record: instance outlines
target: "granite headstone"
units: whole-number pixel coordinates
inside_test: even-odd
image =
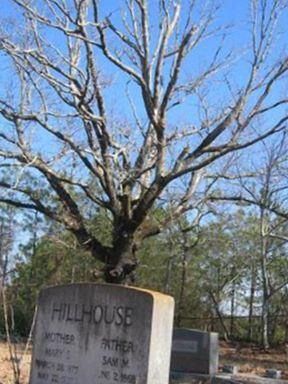
[[[171,372],[191,373],[213,375],[217,374],[218,368],[219,350],[218,341],[218,334],[199,331],[197,330],[176,328],[173,332],[173,338],[171,360]]]
[[[173,322],[174,301],[171,297],[151,291],[106,284],[75,284],[66,286],[54,287],[43,290],[40,294],[34,339],[30,384],[168,384]]]

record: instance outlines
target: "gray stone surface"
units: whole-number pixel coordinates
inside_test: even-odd
[[[219,352],[218,337],[218,333],[210,333],[197,330],[187,329],[178,329],[174,329],[173,334],[173,338],[171,360],[171,372],[195,373],[213,375],[217,374],[218,368]]]
[[[167,384],[169,379],[169,369],[172,333],[174,301],[171,297],[154,292],[120,286],[101,284],[76,284],[67,286],[49,288],[42,291],[39,298],[30,380],[30,384]]]
[[[268,378],[277,379],[281,379],[281,371],[276,369],[267,369],[266,372],[265,376]]]
[[[283,380],[279,380],[264,378],[255,375],[253,376],[246,376],[245,374],[237,375],[233,375],[225,374],[213,376],[208,375],[180,373],[174,373],[170,378],[170,384],[277,384],[288,384],[288,381]]]
[[[238,373],[238,367],[233,365],[224,365],[222,369],[222,372],[225,373],[233,374],[234,375]]]
[[[225,375],[221,374],[223,375],[218,375],[212,378],[212,384],[277,384],[288,384],[288,380],[279,380],[271,379],[260,377],[256,375],[248,375],[244,374],[232,375]]]
[[[212,383],[212,376],[208,375],[200,374],[196,374],[180,372],[172,372],[170,375],[170,384],[208,384]]]

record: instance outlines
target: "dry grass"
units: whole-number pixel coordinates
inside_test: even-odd
[[[284,347],[280,347],[276,349],[272,349],[266,352],[255,346],[247,345],[240,343],[232,345],[222,342],[220,344],[220,367],[224,364],[229,364],[238,366],[239,373],[253,373],[260,376],[264,376],[266,369],[277,369],[282,371],[282,378],[288,380],[288,358],[287,349]]]
[[[239,372],[249,374],[254,373],[263,376],[267,368],[273,368],[282,370],[282,379],[288,379],[288,357],[284,348],[279,348],[266,353],[255,347],[241,344],[235,345],[226,344],[221,342],[220,359],[220,369],[223,364],[230,364],[237,365],[239,369]],[[12,367],[8,351],[7,343],[0,342],[0,384],[13,384],[13,378]],[[31,354],[29,352],[23,359],[21,366],[21,384],[28,384]],[[21,352],[24,346],[21,344],[17,344],[17,349]]]
[[[0,384],[14,384],[13,377],[13,372],[7,344],[3,342],[0,342]],[[27,353],[23,358],[21,365],[21,375],[20,380],[21,384],[28,384],[29,376],[31,353]],[[24,345],[20,344],[17,344],[17,349],[19,352],[19,356],[21,356],[21,352],[23,351]]]

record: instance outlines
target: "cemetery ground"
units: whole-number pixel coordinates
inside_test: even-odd
[[[288,351],[283,347],[273,348],[267,353],[252,345],[241,343],[227,343],[220,341],[220,352],[219,371],[224,364],[237,365],[241,376],[245,374],[256,374],[263,377],[267,368],[274,368],[282,371],[282,378],[288,380]],[[14,384],[11,364],[9,356],[8,347],[6,343],[0,341],[0,384]],[[27,354],[23,357],[21,380],[20,384],[28,384],[31,354],[31,350],[29,350]],[[24,345],[19,343],[17,347],[20,352]]]

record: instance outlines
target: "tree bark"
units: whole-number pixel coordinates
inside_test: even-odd
[[[263,296],[262,309],[262,343],[263,347],[265,350],[269,349],[269,343],[268,330],[269,310],[269,298],[268,296],[264,294]]]
[[[123,220],[118,219],[114,224],[113,241],[112,247],[105,261],[104,272],[105,280],[109,283],[120,284],[133,282],[134,278],[133,274],[138,264],[136,257],[136,252],[141,242],[140,236],[136,239],[136,228],[130,228],[128,223]]]
[[[173,260],[174,257],[172,256],[168,258],[166,264],[166,272],[165,276],[164,287],[163,288],[165,293],[168,294],[170,293],[171,285],[171,276]]]
[[[235,306],[235,298],[236,284],[234,279],[232,283],[231,298],[231,308],[230,315],[231,313],[230,324],[230,337],[233,341],[234,335],[234,324]],[[233,277],[235,272],[233,268],[232,273],[232,275]]]
[[[215,310],[220,322],[221,328],[222,326],[224,340],[227,342],[229,341],[229,334],[228,330],[226,326],[220,310],[219,307],[219,305],[212,291],[210,291],[210,296],[214,305]]]
[[[268,238],[267,237],[266,231],[265,210],[261,208],[260,219],[260,226],[261,248],[261,263],[262,285],[262,314],[261,318],[262,322],[262,345],[265,350],[269,349],[269,336],[268,329],[269,323],[268,325],[269,315],[269,302],[270,294],[269,281],[267,267]]]
[[[185,306],[184,307],[185,297],[186,280],[187,272],[187,257],[186,252],[184,249],[181,265],[181,276],[180,289],[178,303],[178,310],[176,323],[179,328],[180,328],[182,319]]]
[[[251,268],[251,281],[250,290],[249,303],[248,328],[247,338],[251,343],[253,336],[253,321],[254,305],[254,301],[256,285],[256,271],[254,257],[252,257]]]

